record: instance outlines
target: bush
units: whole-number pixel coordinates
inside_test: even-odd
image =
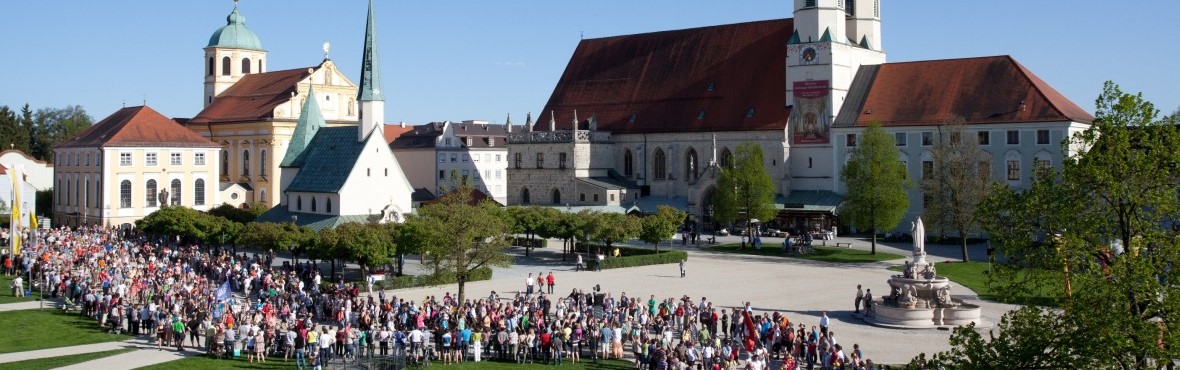
[[[657,253],[654,249],[614,246],[609,249],[604,245],[586,243],[577,245],[575,249],[576,252],[584,253],[588,250],[594,252],[600,249],[608,256],[603,262],[602,268],[607,269],[632,267],[661,264],[676,263],[687,259],[687,252],[675,250],[662,250]],[[596,270],[598,262],[596,258],[584,259],[587,269]],[[613,248],[618,248],[620,252],[619,257],[610,257]]]
[[[535,248],[546,248],[549,240],[541,238],[531,239],[519,237],[513,239],[513,245],[516,246]]]
[[[375,289],[398,289],[451,284],[457,283],[457,280],[452,277],[437,277],[430,275],[413,276],[415,275],[395,276],[387,275],[384,281],[379,281],[374,285]],[[469,282],[478,281],[491,280],[493,272],[490,267],[482,267],[472,271]]]

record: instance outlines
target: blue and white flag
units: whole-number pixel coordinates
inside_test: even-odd
[[[231,294],[231,290],[230,285],[228,280],[214,291],[214,297],[219,301],[223,301],[230,298]]]

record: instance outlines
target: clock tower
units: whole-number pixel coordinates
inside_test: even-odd
[[[791,185],[792,189],[809,190],[831,189],[836,179],[837,167],[843,163],[832,157],[832,142],[838,138],[831,138],[830,127],[841,108],[853,79],[860,66],[884,63],[886,58],[880,44],[880,0],[794,0],[794,30],[786,48],[787,61],[786,104],[793,107],[787,129],[791,150]]]

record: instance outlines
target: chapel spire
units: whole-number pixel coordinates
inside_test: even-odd
[[[312,139],[320,129],[326,126],[322,113],[318,105],[314,91],[314,85],[311,85],[306,96],[300,115],[280,166],[285,167],[292,166],[298,157],[307,147]]]
[[[375,36],[375,24],[373,12],[373,0],[369,1],[363,48],[362,69],[358,101],[385,101],[381,89],[380,67],[377,49],[377,42]]]

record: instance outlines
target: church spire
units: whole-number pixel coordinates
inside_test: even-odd
[[[369,2],[366,26],[363,49],[362,68],[358,101],[384,101],[383,95],[381,89],[381,84],[379,58],[377,51],[377,42],[375,38],[375,24],[373,12],[373,1],[371,0]]]
[[[314,93],[314,84],[309,89],[298,120],[284,156],[280,165],[282,167],[292,166],[301,153],[305,150],[308,145],[317,132],[326,125]]]

